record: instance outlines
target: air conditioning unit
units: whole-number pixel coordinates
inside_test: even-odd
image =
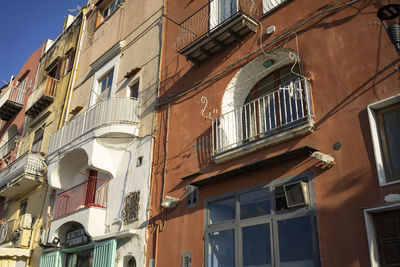
[[[302,206],[306,206],[310,204],[308,188],[308,183],[303,181],[299,181],[294,183],[284,185],[284,189],[287,205],[288,208],[292,208]]]
[[[48,243],[47,241],[50,228],[45,228],[41,230],[40,233],[40,238],[39,243],[44,244]]]
[[[32,218],[31,214],[26,213],[20,216],[20,218],[18,228],[21,229],[31,229],[32,225]]]
[[[13,243],[15,246],[28,247],[29,247],[29,245],[31,234],[31,230],[25,229],[21,230],[20,230],[13,233]]]

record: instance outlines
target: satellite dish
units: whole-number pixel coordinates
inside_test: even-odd
[[[0,244],[4,242],[6,238],[7,234],[7,222],[3,222],[0,228]]]

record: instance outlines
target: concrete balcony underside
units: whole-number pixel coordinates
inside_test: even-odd
[[[34,188],[40,184],[44,180],[43,176],[45,171],[45,166],[44,162],[43,157],[39,154],[26,153],[25,155],[19,158],[13,162],[3,170],[0,174],[0,196],[7,197],[16,197]]]
[[[12,86],[8,88],[7,88],[5,92],[0,96],[0,118],[3,120],[7,121],[9,120],[17,114],[22,108],[23,107],[24,91],[22,88]]]

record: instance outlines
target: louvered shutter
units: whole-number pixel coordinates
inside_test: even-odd
[[[114,239],[110,240],[108,240],[100,243],[96,243],[94,248],[93,267],[114,267],[117,241]]]

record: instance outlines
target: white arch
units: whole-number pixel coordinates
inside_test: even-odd
[[[222,118],[227,118],[221,120],[220,131],[221,140],[219,140],[222,147],[217,147],[218,150],[226,146],[223,144],[228,144],[228,148],[234,148],[239,144],[241,133],[241,127],[237,126],[241,124],[241,114],[239,109],[244,103],[247,96],[251,90],[259,81],[276,70],[285,66],[292,64],[296,61],[296,57],[290,58],[288,53],[292,53],[297,57],[297,61],[299,61],[298,55],[291,50],[285,49],[277,49],[266,54],[262,54],[241,68],[231,80],[225,90],[224,97],[223,95],[221,110]],[[274,64],[268,68],[263,65],[267,60],[271,60]]]

